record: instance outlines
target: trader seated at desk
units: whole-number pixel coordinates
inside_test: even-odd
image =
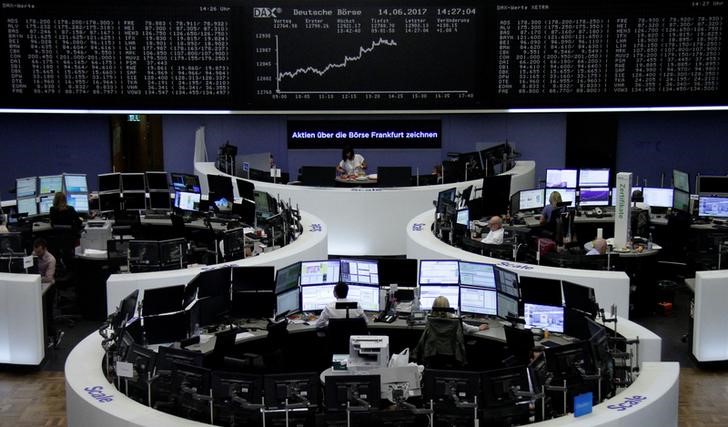
[[[490,230],[486,236],[482,239],[482,243],[489,244],[499,245],[503,243],[504,236],[503,222],[501,216],[494,216],[489,219],[488,225]]]
[[[363,175],[364,171],[367,167],[367,164],[363,156],[359,154],[355,154],[352,147],[347,146],[342,149],[342,159],[336,167],[337,173],[346,176],[354,176]]]
[[[325,328],[328,324],[328,319],[340,319],[347,318],[347,310],[349,318],[355,318],[360,317],[366,320],[368,320],[363,310],[358,303],[358,302],[347,299],[349,288],[347,284],[340,281],[334,288],[333,293],[336,299],[336,301],[325,306],[315,324],[316,328]],[[336,309],[336,303],[357,302],[357,308],[353,309]]]
[[[545,206],[541,213],[540,224],[543,225],[550,225],[554,223],[556,218],[553,212],[560,213],[560,209],[558,207],[559,204],[562,203],[562,199],[561,194],[557,191],[553,191],[549,197],[549,204]]]
[[[438,296],[433,300],[432,311],[431,316],[438,317],[436,316],[452,318],[456,318],[453,313],[445,311],[450,308],[449,300],[444,296]],[[466,334],[471,335],[476,333],[482,331],[489,329],[488,323],[483,323],[478,326],[471,325],[463,322],[463,332]]]
[[[595,255],[602,255],[606,254],[607,250],[607,241],[602,238],[598,238],[593,241],[589,242],[584,245],[587,250],[586,255],[590,256]]]

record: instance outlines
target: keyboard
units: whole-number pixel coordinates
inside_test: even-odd
[[[541,341],[540,344],[544,346],[549,348],[559,346],[560,344],[550,341],[546,340],[548,341]]]
[[[146,212],[144,216],[145,219],[160,219],[158,220],[165,219],[169,219],[169,215],[165,212]]]

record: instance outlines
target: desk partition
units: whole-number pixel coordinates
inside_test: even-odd
[[[329,253],[340,255],[400,255],[405,253],[406,247],[404,230],[409,220],[418,214],[432,207],[432,202],[437,199],[438,192],[455,186],[458,192],[471,185],[475,188],[482,187],[482,179],[460,182],[462,183],[411,187],[385,188],[339,188],[286,185],[255,181],[256,190],[267,192],[286,201],[291,200],[298,204],[300,208],[317,216],[329,227]],[[511,176],[511,194],[535,187],[535,161],[517,161],[515,167],[504,173]],[[206,174],[225,175],[216,169],[214,163],[195,162],[195,173],[199,176],[204,193],[207,189]]]
[[[728,270],[718,270],[714,271],[702,271],[696,272],[695,280],[694,319],[692,334],[692,352],[698,362],[712,362],[728,360],[728,334],[726,334],[725,326],[728,322],[728,310],[726,306],[728,299]],[[682,331],[676,331],[677,334],[682,334]]]
[[[0,273],[0,364],[40,365],[45,355],[42,290],[40,275]]]

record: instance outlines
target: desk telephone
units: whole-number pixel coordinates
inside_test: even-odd
[[[397,315],[393,312],[392,307],[392,298],[387,298],[386,303],[384,309],[379,313],[375,319],[375,322],[380,322],[391,323],[397,320]]]

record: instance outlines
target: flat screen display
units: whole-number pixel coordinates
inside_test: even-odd
[[[322,284],[335,283],[339,282],[340,278],[340,264],[339,260],[325,260],[321,261],[317,261],[301,262],[301,286],[305,286]]]
[[[438,194],[438,198],[436,208],[436,213],[444,213],[447,206],[455,206],[456,188],[451,188],[451,189],[440,191]]]
[[[690,189],[689,188],[689,175],[685,172],[679,170],[673,169],[673,188],[689,193]]]
[[[702,195],[728,195],[728,176],[698,176],[698,187],[697,192]]]
[[[552,193],[558,191],[561,196],[563,202],[571,202],[573,207],[576,200],[576,189],[570,188],[548,189],[548,187],[545,191],[545,203],[548,204]]]
[[[328,284],[326,285],[318,285],[301,287],[301,306],[303,311],[321,311],[329,304],[336,301],[333,291],[335,286],[334,284]]]
[[[523,210],[540,209],[545,206],[545,199],[544,197],[545,193],[544,189],[534,189],[532,190],[524,190],[519,192],[519,210]]]
[[[86,175],[64,175],[64,179],[65,187],[67,193],[88,193],[88,188]]]
[[[278,270],[276,273],[276,281],[275,290],[276,294],[285,292],[298,287],[300,271],[300,265],[298,262]]]
[[[168,176],[166,172],[146,172],[146,181],[148,190],[160,190],[169,191],[169,187]]]
[[[460,312],[465,313],[496,316],[497,312],[497,293],[495,289],[473,288],[461,286],[460,289]]]
[[[463,209],[459,209],[457,212],[456,219],[456,223],[460,225],[467,226],[468,226],[469,222],[469,211],[468,207]]]
[[[280,315],[286,312],[292,314],[301,311],[301,306],[299,290],[297,289],[293,289],[286,292],[276,295],[276,316]]]
[[[350,285],[347,299],[358,302],[362,309],[366,311],[380,311],[380,293],[379,286],[354,285]]]
[[[673,201],[672,208],[678,210],[688,212],[689,210],[690,194],[680,190],[676,189],[673,193]]]
[[[200,211],[200,203],[201,197],[200,193],[185,192],[179,191],[175,193],[175,197],[174,206],[179,209],[186,211]]]
[[[704,217],[709,217],[728,218],[728,197],[705,197],[701,196],[699,199],[699,216]]]
[[[498,317],[506,319],[509,315],[518,316],[518,300],[504,293],[498,292],[497,299],[497,313]]]
[[[31,197],[27,198],[17,199],[17,209],[18,213],[22,214],[26,214],[30,216],[38,214],[38,205],[36,201],[35,197]]]
[[[142,210],[146,209],[146,193],[142,192],[135,193],[123,193],[123,201],[125,210]]]
[[[546,174],[546,188],[573,188],[577,187],[577,169],[547,169]]]
[[[98,175],[99,190],[100,192],[109,191],[121,191],[121,179],[119,173],[112,173],[110,174],[104,174]]]
[[[175,173],[171,173],[170,178],[171,176],[172,187],[177,191],[200,193],[201,189],[200,188],[199,177],[195,175]]]
[[[56,176],[43,176],[39,177],[39,194],[48,194],[52,193],[61,192],[63,183],[61,174]]]
[[[434,300],[439,296],[444,296],[448,300],[450,308],[459,309],[459,286],[447,285],[442,286],[434,285],[424,285],[420,287],[420,306],[422,310],[431,311]]]
[[[673,197],[673,189],[669,188],[661,188],[643,187],[643,193],[644,203],[652,207],[659,207],[668,208],[672,207]]]
[[[608,187],[609,185],[610,169],[579,169],[579,187]]]
[[[379,285],[379,277],[378,264],[376,260],[359,260],[341,259],[340,261],[341,281],[351,284]]]
[[[25,178],[20,178],[16,179],[16,196],[18,199],[26,197],[35,196],[37,189],[37,177],[27,177]]]
[[[460,284],[466,286],[485,288],[496,289],[495,271],[493,265],[489,264],[471,262],[459,261],[459,268]]]
[[[131,191],[142,191],[142,192],[146,190],[145,175],[142,173],[122,173],[121,176],[122,189],[124,192]]]
[[[423,260],[420,262],[419,281],[419,285],[442,284],[452,284],[457,285],[459,282],[459,277],[458,260]]]
[[[524,317],[527,328],[538,328],[552,332],[563,333],[564,327],[564,308],[559,306],[540,305],[538,304],[524,303]]]
[[[168,191],[154,191],[149,193],[149,205],[150,209],[159,210],[169,210],[171,205],[170,194]]]
[[[43,196],[39,198],[39,213],[42,214],[48,214],[50,211],[50,209],[53,205],[53,196]]]
[[[519,298],[519,291],[518,276],[516,273],[500,268],[496,267],[496,287],[499,292],[509,295],[515,298]]]
[[[610,192],[609,187],[589,187],[591,188],[582,187],[579,191],[579,202],[580,206],[586,207],[593,206],[605,206],[609,205],[609,196]]]

